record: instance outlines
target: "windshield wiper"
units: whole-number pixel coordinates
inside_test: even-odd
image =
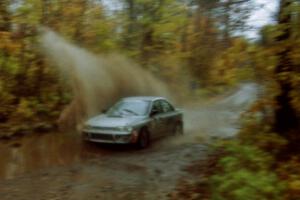
[[[123,109],[123,111],[125,111],[135,115],[139,115],[137,113],[131,110],[127,109]]]

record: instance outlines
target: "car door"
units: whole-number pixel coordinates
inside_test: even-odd
[[[161,109],[161,113],[158,115],[161,127],[160,137],[162,137],[168,135],[170,132],[170,114],[173,114],[171,113],[170,112],[169,106],[168,109],[166,109],[165,104],[165,100],[158,100],[158,103]]]
[[[154,138],[158,138],[164,135],[165,129],[165,123],[163,119],[163,112],[162,107],[159,101],[160,100],[157,100],[153,102],[151,110],[150,115],[152,119],[151,126],[151,137]]]
[[[176,113],[174,108],[170,103],[165,100],[161,100],[161,103],[160,101],[163,111],[163,119],[165,126],[165,134],[169,134],[173,132],[175,127],[176,121]]]

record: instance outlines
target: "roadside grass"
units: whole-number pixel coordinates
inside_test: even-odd
[[[175,199],[226,200],[300,200],[300,157],[298,153],[293,154],[287,151],[289,143],[286,139],[271,131],[270,127],[266,124],[260,123],[256,120],[252,118],[248,118],[244,123],[240,132],[237,137],[228,140],[218,139],[210,144],[210,152],[206,159],[191,164],[188,168],[189,173],[195,178],[179,180],[175,191],[169,195],[170,199],[175,200]]]
[[[187,169],[196,178],[193,180],[182,180],[178,182],[176,190],[174,193],[170,194],[170,199],[186,199],[191,200],[195,199],[228,200],[254,200],[258,199],[263,200],[278,200],[285,199],[284,196],[287,189],[287,182],[281,179],[274,169],[274,163],[275,161],[273,155],[254,146],[242,144],[242,143],[235,139],[233,140],[220,140],[215,144],[210,147],[210,151],[207,159],[196,162],[189,166]]]
[[[224,156],[219,157],[216,165],[217,171],[209,177],[209,182],[211,193],[211,199],[216,200],[252,200],[256,199],[265,200],[278,200],[282,199],[283,193],[286,187],[286,183],[280,180],[277,174],[273,170],[274,158],[271,154],[252,145],[246,145],[236,140],[237,141],[229,141],[223,142],[216,147],[216,152],[221,150],[224,152]]]

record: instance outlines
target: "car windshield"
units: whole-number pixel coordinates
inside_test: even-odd
[[[149,109],[149,101],[135,100],[130,100],[132,101],[126,100],[122,100],[109,109],[107,113],[108,116],[117,117],[126,115],[139,116],[146,115]]]

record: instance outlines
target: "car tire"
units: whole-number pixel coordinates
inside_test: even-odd
[[[148,131],[146,129],[142,129],[139,134],[138,140],[137,143],[137,148],[139,149],[143,149],[149,146],[150,142],[150,139]]]
[[[183,124],[181,123],[177,123],[174,128],[173,134],[177,136],[185,134],[184,133],[183,128]]]

